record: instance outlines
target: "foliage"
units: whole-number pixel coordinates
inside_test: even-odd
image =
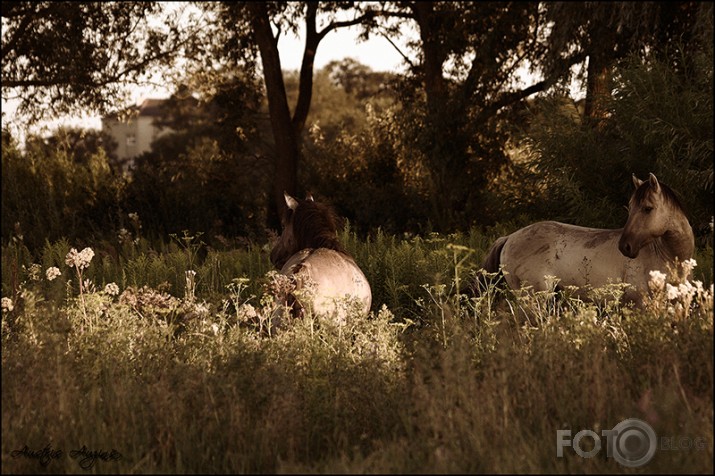
[[[396,76],[392,73],[376,72],[352,59],[348,58],[343,60],[331,62],[315,73],[313,99],[303,138],[306,149],[306,167],[311,167],[313,160],[310,144],[311,139],[315,139],[315,127],[319,129],[320,138],[329,143],[335,140],[341,134],[347,132],[357,135],[368,123],[370,116],[370,109],[379,112],[386,110],[395,105],[397,100],[394,85]],[[285,79],[287,97],[291,105],[297,103],[299,88],[298,72],[286,72]]]
[[[260,130],[261,125],[262,86],[251,71],[244,67],[231,70],[212,70],[197,72],[192,75],[185,75],[182,82],[176,86],[175,91],[162,106],[162,115],[156,119],[155,125],[160,128],[168,128],[174,133],[169,140],[160,136],[153,145],[153,149],[160,154],[173,155],[186,151],[187,147],[207,137],[216,140],[224,152],[238,154],[253,151],[260,140],[266,140]]]
[[[400,138],[397,134],[396,118],[399,114],[399,108],[391,107],[378,115],[371,102],[364,105],[364,120],[366,124],[355,134],[341,128],[336,133],[329,123],[323,128],[317,122],[312,124],[305,142],[310,161],[305,165],[304,182],[332,202],[339,212],[350,221],[355,229],[364,234],[378,227],[389,232],[422,231],[424,214],[421,210],[426,204],[426,200],[410,182],[411,176],[415,171],[406,164]],[[400,204],[400,206],[376,206],[376,204]]]
[[[25,237],[25,243],[34,250],[40,249],[46,239],[54,241],[64,237],[106,237],[106,230],[118,229],[120,198],[124,183],[110,165],[110,159],[105,150],[107,138],[98,133],[83,130],[59,129],[54,136],[47,139],[36,137],[29,138],[26,151],[22,152],[9,134],[3,133],[2,174],[2,237],[6,243],[12,235]]]
[[[150,20],[163,11],[163,7],[154,2],[9,2],[2,6],[3,31],[2,36],[2,100],[12,97],[19,100],[19,113],[31,121],[82,110],[106,111],[127,98],[126,84],[145,79],[149,68],[161,64],[169,66],[176,55],[196,38],[195,32],[178,27],[178,15],[167,15],[164,25],[158,26]]]
[[[37,87],[49,87],[52,108],[99,107],[116,101],[120,83],[136,81],[150,64],[171,63],[180,49],[186,60],[180,72],[165,70],[164,80],[178,77],[171,116],[162,124],[180,133],[157,142],[155,153],[143,158],[135,181],[120,184],[127,192],[105,217],[123,223],[123,212],[133,210],[145,217],[145,233],[152,237],[187,229],[211,234],[261,236],[266,225],[277,229],[276,212],[285,190],[323,192],[362,232],[379,224],[391,231],[451,231],[525,217],[565,219],[601,226],[617,226],[630,172],[647,167],[683,193],[700,229],[709,223],[712,177],[705,160],[712,149],[711,86],[712,46],[702,39],[712,32],[712,6],[705,3],[584,5],[487,2],[387,2],[376,4],[245,2],[196,4],[201,17],[183,16],[190,9],[150,4],[72,4],[64,9],[53,3],[16,2],[3,7],[3,56],[10,59],[3,66],[3,96],[16,91],[38,115],[46,94],[34,94]],[[637,55],[617,68],[608,121],[590,131],[531,103],[546,115],[542,125],[529,130],[534,161],[512,163],[511,150],[525,145],[513,131],[530,117],[515,114],[534,93],[560,91],[572,65],[589,59],[589,68],[602,54],[624,59],[630,51]],[[314,52],[335,29],[358,25],[362,38],[381,34],[393,41],[404,37],[400,26],[413,25],[418,36],[406,46],[407,75],[377,74],[351,60],[331,64],[314,73]],[[306,26],[306,52],[300,72],[283,74],[275,46],[279,34]],[[537,73],[529,86],[517,81],[516,71],[529,62]],[[75,40],[75,48],[57,47],[50,56],[35,53],[45,43],[64,45],[58,38]],[[23,222],[22,211],[12,210],[3,224],[3,239],[8,241],[10,225]],[[77,226],[65,236],[79,236],[86,229],[113,229],[102,222]],[[60,74],[70,85],[51,77],[46,85],[31,84],[42,71]],[[172,12],[164,25],[153,27],[149,16],[165,8]],[[20,189],[34,190],[45,178],[26,179],[17,174]],[[197,211],[186,210],[191,196],[199,197]],[[213,186],[187,184],[193,174]],[[612,32],[611,41],[596,42],[599,33]],[[402,203],[402,208],[378,207],[375,203]],[[218,199],[224,190],[231,199],[228,207]],[[688,191],[693,180],[707,191]],[[204,164],[196,154],[218,158]],[[30,83],[12,83],[22,74]],[[259,32],[267,34],[261,52]],[[32,222],[57,222],[42,216]],[[92,214],[80,213],[78,219],[92,219]],[[182,18],[191,28],[177,28]],[[698,113],[683,114],[685,105]],[[173,189],[158,191],[153,183]],[[22,200],[9,200],[13,208]]]
[[[690,192],[680,193],[695,229],[706,230],[713,215],[713,52],[710,44],[709,51],[695,55],[677,46],[668,57],[679,58],[680,68],[674,69],[661,60],[646,64],[631,57],[621,75],[619,88],[612,102],[613,114],[618,124],[621,141],[632,157],[633,171],[643,176],[649,171],[654,171],[676,190]]]
[[[539,66],[547,70],[561,67],[563,51],[582,50],[609,61],[625,58],[632,54],[642,54],[648,50],[664,59],[668,58],[667,50],[676,44],[685,41],[689,50],[708,48],[712,34],[712,5],[702,2],[671,2],[667,3],[647,2],[636,3],[632,2],[592,3],[582,2],[545,2],[543,6],[542,22],[551,25],[551,30],[544,45]]]
[[[546,87],[545,80],[524,87],[513,80],[513,73],[529,56],[540,36],[536,34],[538,5],[533,3],[501,3],[419,2],[404,4],[389,4],[381,16],[389,19],[394,17],[409,18],[416,27],[420,40],[411,45],[418,53],[419,63],[411,65],[410,73],[401,84],[399,89],[402,108],[399,122],[400,140],[411,149],[404,157],[407,167],[418,170],[420,186],[429,205],[424,215],[438,231],[451,231],[463,224],[489,221],[477,204],[483,201],[488,184],[506,162],[505,148],[507,113],[511,106]]]
[[[185,229],[195,232],[208,233],[212,238],[219,235],[225,237],[264,238],[270,171],[270,165],[256,146],[261,140],[260,122],[258,118],[259,100],[251,78],[235,76],[227,78],[211,92],[204,91],[201,100],[192,99],[187,88],[180,88],[167,107],[168,114],[160,126],[171,128],[173,132],[159,137],[152,145],[152,151],[137,158],[123,198],[125,209],[140,212],[145,228],[160,236],[180,232]]]
[[[625,215],[622,209],[632,190],[630,177],[632,173],[642,178],[652,172],[679,193],[694,228],[700,235],[712,233],[709,225],[713,215],[713,165],[712,48],[708,53],[691,56],[694,66],[677,72],[656,58],[645,63],[633,57],[619,69],[618,86],[609,107],[610,115],[600,128],[589,127],[575,119],[568,105],[561,98],[555,98],[543,106],[535,104],[536,111],[526,138],[532,157],[519,165],[521,173],[515,180],[522,182],[522,199],[541,207],[533,216],[567,221],[581,225],[617,228],[624,223]]]

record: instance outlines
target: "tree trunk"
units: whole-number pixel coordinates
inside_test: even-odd
[[[429,199],[431,208],[430,217],[432,223],[438,230],[443,231],[452,223],[453,197],[449,186],[450,172],[444,162],[449,159],[445,156],[450,153],[451,133],[444,123],[445,101],[449,100],[443,72],[443,65],[446,58],[445,49],[440,41],[438,33],[441,27],[439,14],[434,9],[434,2],[415,2],[412,6],[414,18],[418,26],[422,47],[423,59],[421,67],[426,101],[427,113],[423,133],[427,140],[424,142],[426,149],[422,151],[427,161],[430,174]]]
[[[423,77],[428,110],[429,115],[433,115],[439,108],[439,104],[444,101],[445,85],[442,68],[446,55],[438,40],[438,35],[434,34],[439,30],[439,19],[434,10],[433,2],[416,2],[413,7],[415,19],[418,24],[423,53]]]
[[[615,48],[617,41],[616,33],[612,30],[601,25],[593,25],[590,29],[589,36],[591,43],[589,49],[585,105],[585,123],[597,128],[602,127],[608,114],[607,105],[612,89],[612,68],[616,57]]]
[[[297,102],[292,122],[296,137],[300,138],[308,115],[312,99],[314,60],[318,45],[322,38],[316,29],[317,2],[309,2],[306,7],[306,43],[300,71],[299,90]]]
[[[603,59],[600,55],[593,54],[589,56],[589,62],[587,70],[587,83],[584,114],[587,123],[591,124],[596,127],[599,127],[607,116],[607,100],[611,94],[611,68],[609,63]]]
[[[298,163],[300,154],[296,129],[293,126],[289,109],[277,45],[277,39],[273,34],[266,6],[264,2],[252,2],[252,26],[259,49],[262,63],[267,95],[271,127],[275,145],[275,169],[273,187],[273,201],[269,207],[268,216],[268,224],[270,228],[280,229],[280,217],[285,210],[284,191],[295,196],[297,189],[297,177]]]

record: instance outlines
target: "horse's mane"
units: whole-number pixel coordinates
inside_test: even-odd
[[[293,213],[293,233],[298,245],[298,249],[313,248],[325,248],[332,249],[347,254],[345,250],[338,239],[337,232],[338,217],[330,206],[310,200],[300,200],[299,205]]]
[[[675,192],[667,185],[659,182],[661,193],[665,201],[678,210],[685,214],[685,210],[680,200]],[[639,205],[647,199],[653,191],[652,187],[649,180],[647,180],[637,188],[634,193],[633,198],[635,205]]]

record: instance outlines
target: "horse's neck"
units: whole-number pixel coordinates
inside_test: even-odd
[[[662,236],[656,240],[655,244],[656,252],[664,258],[671,262],[676,260],[683,261],[692,258],[695,248],[693,231],[686,217],[681,215],[678,219],[674,219],[670,229]]]
[[[337,251],[344,252],[344,250],[337,237],[334,233],[324,233],[299,241],[299,248],[325,248],[332,249]]]

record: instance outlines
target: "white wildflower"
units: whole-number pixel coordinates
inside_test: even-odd
[[[94,255],[94,251],[88,247],[79,252],[74,248],[71,249],[66,258],[66,264],[71,267],[75,267],[80,270],[88,268],[91,261]]]
[[[13,303],[11,299],[7,297],[2,297],[1,302],[1,306],[3,311],[7,312],[11,312],[14,308]]]
[[[686,282],[679,284],[678,288],[681,298],[688,299],[692,298],[696,291],[696,288],[688,281],[684,281]]]
[[[219,328],[218,324],[214,323],[211,325],[212,331],[213,331],[215,335],[217,335],[219,331]]]
[[[62,274],[58,267],[51,267],[46,270],[46,277],[48,281],[52,281]]]
[[[117,236],[120,243],[130,242],[132,240],[131,233],[125,228],[120,228],[120,229]]]
[[[84,264],[84,267],[88,267],[94,255],[94,251],[90,248],[86,248],[81,252],[80,253],[80,258]]]
[[[40,281],[41,266],[40,264],[34,263],[33,263],[28,270],[28,275],[31,281]]]
[[[666,275],[662,272],[658,270],[651,270],[649,274],[650,274],[650,287],[655,290],[662,290],[665,285],[666,281]]]
[[[66,257],[65,263],[69,266],[72,267],[75,265],[75,261],[77,257],[78,253],[76,249],[75,248],[71,248]]]
[[[691,272],[693,268],[697,267],[697,263],[695,259],[691,258],[682,262],[682,266],[683,270],[686,274]]]
[[[90,293],[93,293],[95,290],[93,282],[89,279],[85,279],[83,283],[83,286],[84,290]]]
[[[207,316],[210,312],[210,310],[208,306],[204,303],[199,303],[194,306],[194,309],[196,313],[200,316]]]
[[[246,304],[241,305],[240,311],[244,316],[245,318],[252,319],[257,317],[257,313],[254,307],[250,304]]]
[[[666,284],[667,299],[669,300],[673,300],[678,298],[680,294],[679,291],[678,287],[674,286],[670,284]]]
[[[702,294],[704,291],[704,287],[702,281],[698,280],[696,280],[692,282],[698,294]]]
[[[113,282],[109,282],[111,283],[106,284],[104,290],[105,293],[112,296],[117,296],[119,293],[119,288],[117,284]]]
[[[560,280],[559,278],[553,275],[544,275],[544,279],[545,283],[549,290],[551,290],[551,291],[555,290]]]

